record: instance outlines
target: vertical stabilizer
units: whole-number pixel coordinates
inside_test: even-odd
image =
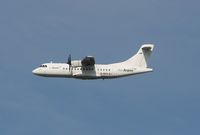
[[[138,54],[136,54],[132,57],[126,61],[124,62],[127,64],[131,66],[137,67],[141,67],[145,68],[149,67],[147,65],[148,59],[150,56],[153,50],[154,46],[153,44],[146,44],[142,45],[137,53]]]

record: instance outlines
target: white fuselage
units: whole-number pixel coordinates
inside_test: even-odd
[[[47,63],[45,64],[41,64],[45,66],[41,67],[39,67],[34,70],[33,69],[33,73],[40,76],[49,77],[64,77],[68,78],[87,79],[108,79],[122,77],[137,74],[143,73],[150,72],[153,70],[149,68],[134,67],[130,67],[119,63],[113,64],[104,65],[96,64],[94,66],[82,67],[73,67],[68,64],[64,63]]]
[[[32,71],[34,75],[35,74],[40,76],[51,77],[64,77],[68,78],[87,79],[106,79],[122,77],[132,75],[143,73],[150,72],[153,70],[147,66],[147,61],[154,48],[154,45],[150,44],[146,44],[141,46],[138,52],[133,56],[127,60],[122,62],[110,64],[95,64],[95,60],[94,57],[90,56],[85,57],[82,61],[71,61],[71,55],[69,58],[68,63],[49,63],[43,64],[39,67]]]

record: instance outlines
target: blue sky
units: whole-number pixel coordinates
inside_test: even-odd
[[[144,135],[148,134],[153,135],[178,135],[199,134],[200,116],[200,88],[199,84],[200,66],[199,60],[200,40],[200,27],[199,6],[200,2],[196,0],[186,1],[175,0],[171,1],[157,0],[127,0],[121,1],[117,0],[103,0],[99,1],[83,0],[36,0],[32,1],[28,0],[2,0],[0,3],[0,63],[0,135],[33,135],[37,134],[60,135],[68,134],[75,135],[123,135],[130,135],[137,134]],[[52,61],[59,62],[63,62],[67,61],[68,54],[71,53],[74,59],[80,59],[87,55],[94,55],[97,63],[111,63],[127,59],[135,53],[143,43],[152,43],[156,45],[149,64],[154,68],[154,72],[147,74],[112,80],[104,80],[86,81],[71,79],[62,79],[42,78],[32,75],[31,71],[42,63]]]

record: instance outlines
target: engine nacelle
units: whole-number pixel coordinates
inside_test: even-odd
[[[72,61],[71,62],[71,66],[76,67],[81,67],[82,65],[81,60],[74,60]]]

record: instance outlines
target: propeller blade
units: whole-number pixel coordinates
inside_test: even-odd
[[[71,65],[71,53],[68,58],[68,60],[67,64]]]

